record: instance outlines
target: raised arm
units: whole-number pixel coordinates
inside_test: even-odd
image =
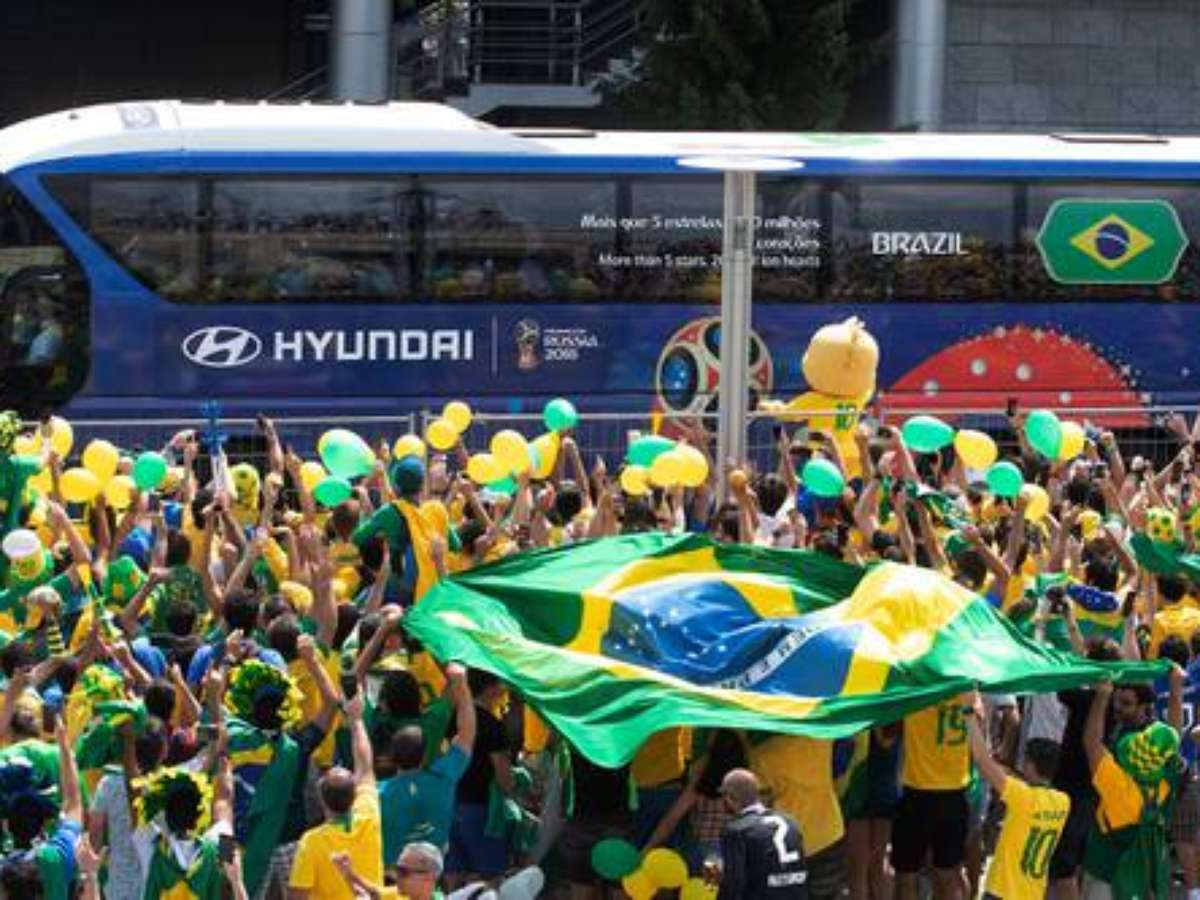
[[[84,809],[78,767],[65,725],[61,717],[55,716],[55,734],[60,762],[61,813],[63,818],[75,822],[82,828],[84,821]]]
[[[1092,702],[1086,722],[1083,737],[1084,748],[1089,764],[1090,771],[1094,774],[1106,752],[1103,741],[1106,715],[1114,684],[1110,681],[1103,681],[1095,686]]]
[[[477,718],[474,702],[468,682],[465,668],[457,663],[451,663],[444,669],[455,710],[457,731],[453,743],[469,756],[473,750],[477,727]]]
[[[971,713],[966,716],[970,746],[972,757],[980,772],[997,793],[1002,795],[1008,776],[1004,769],[993,757],[987,746],[982,726],[985,719],[983,702],[978,692],[974,692],[970,702]]]
[[[345,713],[350,725],[355,781],[358,786],[375,786],[372,745],[363,718],[364,703],[363,698],[364,691],[361,686],[356,696],[345,704]]]

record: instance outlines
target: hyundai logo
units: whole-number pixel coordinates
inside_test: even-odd
[[[248,364],[258,357],[262,350],[262,342],[258,336],[248,330],[234,326],[210,326],[194,331],[185,338],[181,345],[182,352],[190,360],[199,365],[215,368],[232,368]]]

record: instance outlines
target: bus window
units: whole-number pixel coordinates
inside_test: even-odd
[[[623,219],[636,227],[622,229],[622,240],[628,262],[625,267],[625,294],[632,299],[672,302],[696,301],[719,304],[721,295],[720,258],[722,251],[723,188],[721,176],[695,175],[670,178],[653,177],[630,179],[629,214]]]
[[[0,408],[12,408],[27,416],[39,417],[66,403],[85,382],[89,364],[89,294],[80,267],[50,227],[18,191],[4,181],[0,185],[0,372]]]
[[[429,216],[423,233],[427,263],[425,291],[435,301],[580,302],[612,298],[615,270],[608,260],[615,249],[617,197],[616,182],[610,179],[568,178],[428,178],[419,179]]]
[[[832,186],[832,275],[830,299],[854,302],[875,300],[956,301],[1005,299],[1011,295],[1015,206],[1015,188],[1009,185],[948,182],[880,183],[862,180],[842,182]]]
[[[628,266],[625,297],[669,302],[694,301],[718,304],[721,296],[721,256],[723,248],[723,184],[721,176],[686,176],[671,178],[631,178],[629,213],[623,220],[636,226],[621,232]],[[821,240],[817,198],[820,189],[810,180],[764,177],[759,180],[756,196],[758,221],[754,239],[754,300],[794,301],[815,299]]]
[[[1120,259],[1108,251],[1111,247],[1128,252],[1130,260],[1138,255],[1138,249],[1125,241],[1129,236],[1126,227],[1138,228],[1136,213],[1130,221],[1113,221],[1107,244],[1096,244],[1094,252],[1106,256],[1108,274],[1101,275],[1095,283],[1073,284],[1058,282],[1050,273],[1036,241],[1053,204],[1060,201],[1086,203],[1095,207],[1095,218],[1102,228],[1108,213],[1103,204],[1107,200],[1147,200],[1164,201],[1173,209],[1186,235],[1200,234],[1200,207],[1194,199],[1194,190],[1175,185],[1092,183],[1058,183],[1036,182],[1028,186],[1027,215],[1021,231],[1020,247],[1019,296],[1031,300],[1159,300],[1167,302],[1196,300],[1200,293],[1200,251],[1190,242],[1179,259],[1172,276],[1160,284],[1122,284]],[[1103,283],[1099,278],[1111,278],[1111,283]],[[1167,267],[1174,260],[1168,256]]]
[[[199,181],[193,178],[125,176],[81,176],[56,176],[48,180],[51,189],[80,225],[138,280],[167,299],[186,300],[194,298],[200,288],[200,250]]]
[[[757,198],[759,221],[755,236],[755,264],[754,297],[756,301],[811,301],[818,298],[818,273],[828,262],[828,246],[827,223],[822,221],[820,207],[821,185],[811,179],[782,176],[764,176],[759,179]]]
[[[412,298],[414,256],[412,246],[413,200],[404,183],[396,179],[316,176],[312,177],[219,177],[212,180],[212,230],[207,292],[210,299],[249,302],[269,300],[304,301],[403,301]]]

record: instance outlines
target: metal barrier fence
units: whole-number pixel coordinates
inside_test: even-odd
[[[1167,463],[1178,452],[1179,442],[1165,427],[1165,418],[1175,410],[1164,407],[1123,408],[1065,408],[1054,411],[1063,418],[1104,428],[1111,426],[1126,457],[1140,454],[1158,466]],[[587,466],[591,466],[595,457],[603,457],[611,473],[618,466],[633,435],[657,432],[674,437],[677,425],[693,423],[698,417],[649,413],[586,413],[581,413],[574,434]],[[874,416],[864,410],[862,422],[900,426],[910,417],[919,414],[937,415],[959,428],[970,428],[986,432],[995,439],[1002,455],[1018,455],[1020,443],[1004,412],[993,409],[940,409],[894,407],[876,407]],[[477,412],[463,440],[472,451],[486,449],[492,435],[503,429],[515,429],[531,440],[545,430],[540,414],[498,414]],[[778,464],[775,430],[779,420],[769,413],[753,412],[748,417],[747,460],[762,472]],[[808,415],[829,419],[839,416],[840,410],[812,410]],[[420,415],[421,432],[439,413],[424,410]],[[716,432],[716,415],[701,417],[708,430]]]
[[[382,441],[393,442],[398,435],[415,430],[417,423],[416,414],[400,416],[343,416],[278,418],[274,420],[281,442],[307,460],[315,458],[318,439],[326,430],[340,427],[355,431],[375,448]],[[88,441],[98,438],[108,440],[124,452],[134,454],[146,450],[162,450],[179,431],[192,429],[202,434],[209,424],[200,418],[134,420],[116,419],[71,421],[75,439],[71,462],[77,459]],[[230,463],[250,462],[262,469],[266,469],[266,446],[256,420],[247,418],[220,419],[219,428],[227,436],[226,451]],[[207,470],[207,450],[203,449],[198,464],[203,472]],[[32,428],[37,423],[26,423]]]
[[[601,413],[581,412],[574,435],[589,469],[597,456],[603,457],[611,473],[617,470],[633,435],[659,433],[677,437],[680,426],[702,421],[712,432],[716,429],[716,415],[700,417],[643,412]],[[1174,411],[1163,406],[1131,409],[1100,408],[1056,410],[1061,416],[1081,423],[1092,421],[1101,426],[1113,425],[1125,457],[1140,455],[1160,466],[1169,461],[1179,449],[1179,441],[1165,426],[1166,417]],[[335,416],[274,419],[282,442],[307,459],[315,458],[318,438],[328,429],[342,426],[358,433],[373,447],[411,431],[423,435],[428,424],[439,414],[428,410],[403,416]],[[208,423],[199,418],[133,420],[117,419],[72,421],[76,436],[73,457],[77,458],[89,439],[106,438],[127,453],[163,448],[180,429],[203,430]],[[959,428],[973,428],[991,434],[1004,454],[1016,454],[1018,441],[1005,415],[997,410],[878,407],[874,410],[881,424],[901,426],[908,417],[922,413],[938,415]],[[502,429],[515,429],[531,440],[545,430],[540,414],[504,414],[477,411],[463,441],[472,452],[486,449],[493,434]],[[267,451],[255,419],[221,419],[220,429],[228,435],[227,454],[231,462],[249,461],[263,468]],[[749,415],[747,449],[749,461],[761,471],[777,465],[776,418],[768,414],[755,412]],[[835,417],[838,410],[810,411],[811,416]],[[206,453],[201,453],[201,470],[206,468]],[[865,412],[863,421],[876,422]]]

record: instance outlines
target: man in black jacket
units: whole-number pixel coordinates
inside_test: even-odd
[[[721,836],[722,870],[717,900],[804,900],[808,897],[807,872],[800,832],[795,821],[788,815],[768,809],[761,803],[758,781],[753,773],[744,769],[734,769],[725,776],[721,789],[723,800],[735,818],[725,826]]]

